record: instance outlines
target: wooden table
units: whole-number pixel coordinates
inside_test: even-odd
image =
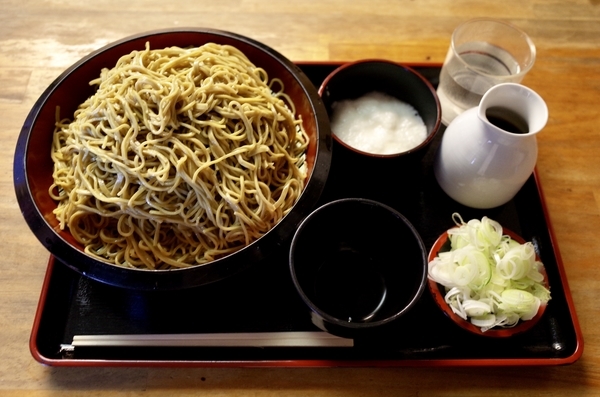
[[[219,395],[372,396],[403,395],[600,395],[600,264],[600,245],[597,234],[600,228],[600,133],[595,123],[600,121],[598,102],[600,95],[600,2],[596,0],[471,1],[459,0],[386,1],[382,0],[285,2],[252,0],[224,0],[213,2],[99,0],[95,2],[4,0],[0,6],[0,112],[3,121],[0,137],[0,395],[20,396],[63,395]],[[575,364],[562,367],[522,368],[419,368],[241,369],[197,368],[179,369],[157,368],[68,368],[46,367],[35,361],[29,352],[28,341],[44,275],[48,254],[23,221],[13,190],[12,165],[15,142],[26,115],[39,95],[61,72],[84,55],[116,39],[147,30],[185,26],[208,27],[233,31],[266,43],[295,61],[348,60],[376,57],[405,62],[442,63],[453,27],[465,20],[486,15],[509,21],[529,32],[538,49],[536,65],[523,82],[544,96],[551,112],[547,127],[540,133],[538,170],[585,340],[585,353]]]

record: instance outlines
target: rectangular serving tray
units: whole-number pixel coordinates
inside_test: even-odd
[[[454,202],[437,185],[431,169],[434,154],[444,133],[442,129],[420,165],[407,169],[388,163],[378,164],[344,163],[342,156],[336,156],[335,146],[331,171],[320,204],[342,197],[362,197],[381,201],[397,209],[414,224],[429,249],[439,236],[452,226],[451,214],[458,211],[466,221],[486,215],[534,243],[548,274],[552,298],[540,322],[523,334],[501,339],[477,336],[458,327],[437,307],[428,291],[424,293],[417,306],[377,338],[355,339],[352,347],[251,347],[229,346],[191,347],[71,347],[74,335],[199,334],[299,332],[319,331],[311,322],[308,311],[294,289],[288,269],[287,247],[238,275],[209,285],[181,291],[159,292],[133,291],[114,287],[91,280],[75,272],[53,257],[49,261],[30,339],[30,349],[34,358],[41,363],[54,366],[276,367],[315,367],[352,366],[375,367],[411,366],[535,366],[572,364],[583,354],[583,341],[559,251],[548,216],[542,191],[536,171],[514,199],[499,208],[488,210],[470,209]],[[340,63],[298,63],[317,87]],[[408,65],[421,73],[436,87],[440,69],[439,65]],[[367,167],[372,167],[373,178],[352,177]]]

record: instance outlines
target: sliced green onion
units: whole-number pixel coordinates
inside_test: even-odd
[[[491,328],[497,325],[498,321],[495,315],[490,313],[490,314],[480,316],[476,317],[472,317],[471,322],[475,325],[482,328]]]
[[[463,307],[468,317],[479,317],[491,314],[492,309],[490,305],[483,301],[479,300],[469,299],[463,302]]]
[[[522,244],[503,234],[502,226],[497,222],[485,217],[480,220],[475,219],[465,223],[459,214],[455,213],[451,217],[458,227],[448,230],[448,237],[451,247],[450,251],[441,253],[429,263],[428,277],[446,288],[445,300],[454,313],[485,331],[495,327],[513,327],[520,321],[530,320],[536,315],[541,305],[547,303],[551,298],[549,290],[543,285],[544,279],[542,272],[543,264],[537,260],[534,245],[529,242]]]

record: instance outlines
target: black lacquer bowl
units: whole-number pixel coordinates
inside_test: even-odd
[[[324,80],[319,89],[319,93],[330,117],[334,114],[335,103],[340,101],[357,99],[368,93],[377,92],[386,94],[412,106],[416,110],[423,121],[427,134],[425,139],[419,144],[412,148],[399,152],[387,154],[380,154],[368,152],[356,148],[345,142],[333,133],[333,138],[347,151],[365,159],[371,159],[381,166],[383,160],[402,162],[404,165],[420,161],[431,145],[441,126],[441,110],[439,100],[433,85],[417,71],[411,67],[387,60],[367,59],[343,64],[330,73]],[[378,139],[375,135],[372,139]]]
[[[331,135],[327,114],[315,87],[298,67],[279,53],[263,44],[237,34],[217,30],[189,28],[173,30],[155,31],[128,37],[108,45],[86,56],[64,72],[48,87],[35,104],[24,123],[17,143],[14,161],[14,182],[17,198],[26,222],[39,240],[52,254],[73,269],[90,278],[112,285],[127,288],[149,290],[165,290],[192,287],[210,283],[227,277],[255,264],[289,239],[304,217],[312,211],[320,196],[328,176],[331,159]],[[98,77],[102,68],[112,68],[121,56],[144,48],[147,41],[152,48],[200,46],[209,42],[232,45],[239,49],[256,65],[266,70],[270,78],[278,78],[282,80],[310,137],[310,143],[307,153],[308,177],[304,191],[292,210],[270,231],[246,247],[230,255],[206,264],[184,269],[162,270],[143,270],[120,267],[96,259],[84,253],[83,249],[68,232],[59,230],[58,222],[52,212],[56,205],[49,195],[48,190],[53,181],[52,176],[51,143],[54,129],[56,108],[60,106],[61,114],[72,115],[77,106],[94,92],[89,82]]]
[[[308,216],[295,234],[291,245],[289,257],[290,269],[294,286],[307,306],[314,324],[325,331],[344,337],[360,337],[374,334],[401,317],[415,306],[426,286],[427,265],[425,245],[413,225],[398,211],[377,201],[359,198],[345,198],[324,204]]]

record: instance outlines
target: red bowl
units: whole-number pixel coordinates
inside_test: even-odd
[[[496,327],[484,332],[477,326],[455,314],[445,300],[444,286],[428,278],[428,287],[438,307],[455,323],[462,328],[470,332],[481,336],[501,338],[510,337],[528,330],[535,326],[542,316],[546,309],[547,304],[542,304],[539,309],[537,314],[531,320],[521,321],[514,327],[506,328]],[[438,253],[449,251],[450,247],[448,237],[448,233],[443,233],[436,241],[429,252],[428,259],[428,263],[438,256]],[[515,233],[505,228],[503,228],[503,234],[510,236],[512,239],[522,244],[526,241]],[[544,277],[544,287],[549,288],[548,278],[543,266],[540,271]],[[539,257],[536,252],[536,260],[540,261]]]

